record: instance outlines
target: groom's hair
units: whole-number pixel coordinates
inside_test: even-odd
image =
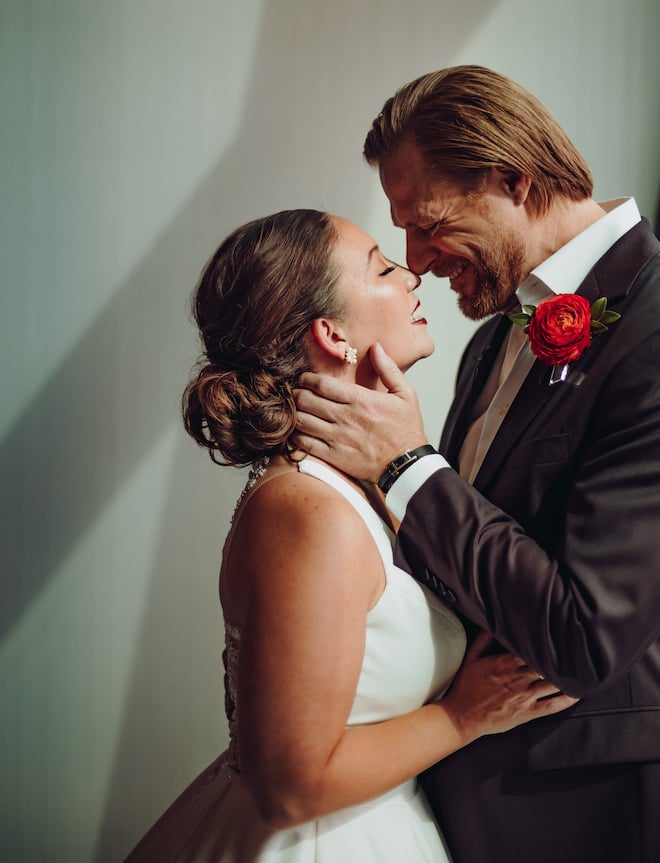
[[[547,108],[531,93],[510,79],[481,66],[461,65],[426,74],[400,88],[385,104],[373,123],[364,143],[364,156],[370,165],[379,165],[395,152],[404,139],[413,139],[431,171],[436,171],[467,190],[479,188],[488,169],[495,166],[512,169],[531,178],[530,203],[537,215],[548,210],[554,196],[560,195],[576,201],[592,197],[593,179],[587,163]]]

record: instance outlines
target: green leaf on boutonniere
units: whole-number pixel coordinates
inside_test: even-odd
[[[536,307],[532,305],[524,305],[521,307],[522,311],[511,315],[509,315],[509,319],[516,325],[526,328],[528,325],[536,310]]]
[[[607,297],[601,297],[595,301],[591,306],[591,332],[595,334],[607,331],[607,325],[615,322],[622,316],[618,313],[607,309]]]
[[[592,320],[599,321],[606,309],[607,305],[607,297],[601,297],[595,301],[591,306],[591,312]]]
[[[509,316],[510,320],[515,324],[524,327],[528,325],[531,316],[529,314],[521,313],[516,313]]]

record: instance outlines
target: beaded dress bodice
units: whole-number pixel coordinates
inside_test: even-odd
[[[225,694],[225,710],[229,731],[229,744],[226,754],[226,765],[235,772],[240,773],[240,755],[238,731],[237,687],[240,629],[237,625],[225,622],[225,646],[223,654]]]
[[[229,745],[223,759],[226,766],[236,773],[240,773],[240,751],[238,731],[238,671],[240,627],[225,620],[225,646],[222,656],[224,669],[225,713],[229,730]],[[237,500],[232,517],[223,554],[227,552],[233,528],[235,524],[239,508],[249,492],[265,472],[270,460],[266,455],[265,457],[254,463],[249,473],[247,482]]]

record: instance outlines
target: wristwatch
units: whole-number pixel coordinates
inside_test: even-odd
[[[431,444],[427,444],[404,452],[390,463],[388,465],[378,481],[378,487],[385,495],[389,490],[397,478],[414,463],[424,456],[435,453],[437,454],[437,450]]]

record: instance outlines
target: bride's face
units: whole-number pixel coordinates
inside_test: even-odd
[[[404,372],[418,360],[431,354],[435,347],[427,331],[427,322],[421,314],[420,303],[415,291],[421,280],[407,269],[387,259],[372,238],[350,221],[337,217],[332,218],[339,237],[335,255],[341,268],[339,289],[345,300],[348,311],[344,319],[351,345],[357,349],[359,361],[363,358],[372,344],[379,342],[385,351]]]

